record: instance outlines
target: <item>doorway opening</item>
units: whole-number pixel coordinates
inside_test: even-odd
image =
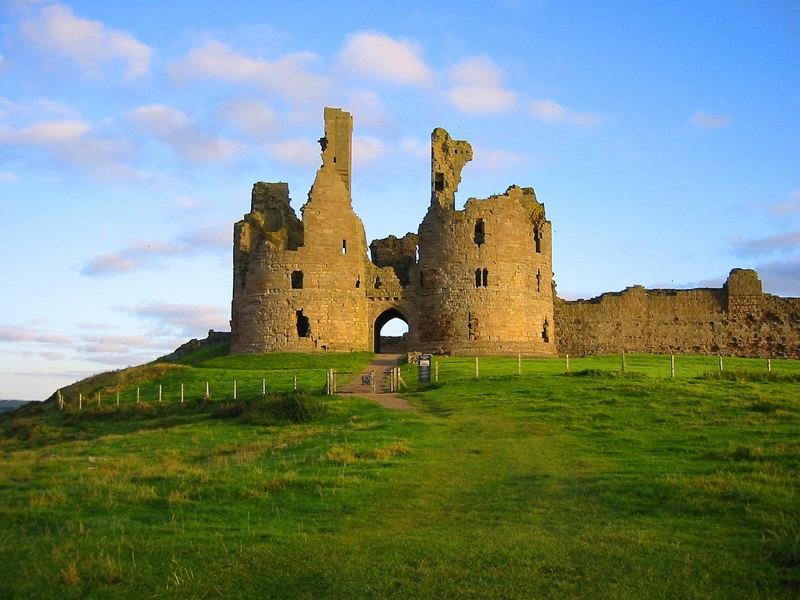
[[[390,308],[379,315],[374,324],[374,353],[402,353],[408,351],[408,338],[409,328],[407,319],[401,312],[394,308]]]

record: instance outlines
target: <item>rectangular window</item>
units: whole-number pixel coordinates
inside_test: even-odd
[[[342,253],[343,255],[347,253],[347,247],[346,240],[342,240]]]
[[[444,174],[441,172],[436,172],[434,175],[434,191],[444,191]]]
[[[303,281],[304,277],[302,271],[293,271],[291,275],[291,289],[303,289]]]

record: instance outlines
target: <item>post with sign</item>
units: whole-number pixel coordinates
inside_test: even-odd
[[[431,370],[432,356],[429,354],[420,354],[418,361],[418,383],[431,383]]]

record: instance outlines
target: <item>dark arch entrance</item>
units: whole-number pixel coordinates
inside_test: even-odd
[[[381,330],[386,323],[395,318],[399,319],[409,325],[408,320],[405,315],[395,308],[389,308],[381,313],[377,318],[374,324],[374,353],[381,353]]]

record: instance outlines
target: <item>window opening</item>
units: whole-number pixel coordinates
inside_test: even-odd
[[[468,313],[468,340],[472,340],[476,339],[476,331],[475,333],[476,326],[474,318],[472,313]]]
[[[534,232],[535,249],[536,253],[541,253],[541,236],[540,225],[535,225],[533,234]]]
[[[475,286],[480,288],[481,284],[481,272],[480,268],[479,268],[475,270]]]
[[[375,280],[375,282],[374,286],[376,289],[380,289],[382,285],[382,283],[380,277],[381,276],[377,276]]]
[[[434,191],[444,191],[444,174],[441,172],[435,172],[434,177]]]
[[[482,281],[483,287],[487,287],[488,285],[488,269],[484,268],[482,272]]]
[[[541,281],[541,276],[540,269],[537,269],[536,278],[536,288],[537,292],[541,291],[540,287]]]
[[[303,310],[296,310],[296,325],[298,337],[310,337],[310,325],[309,318],[303,314]]]
[[[342,253],[343,255],[347,253],[347,247],[346,240],[343,239],[342,242]]]
[[[545,343],[549,343],[549,324],[547,319],[545,319],[543,325],[543,327],[541,335],[542,339]]]
[[[303,284],[304,277],[302,271],[293,271],[291,275],[291,285],[292,289],[303,289]]]
[[[357,278],[355,285],[356,288],[360,288],[361,283],[360,279],[360,275],[358,275]]]
[[[484,221],[482,218],[478,218],[475,224],[473,242],[479,246],[485,242],[485,228]]]

